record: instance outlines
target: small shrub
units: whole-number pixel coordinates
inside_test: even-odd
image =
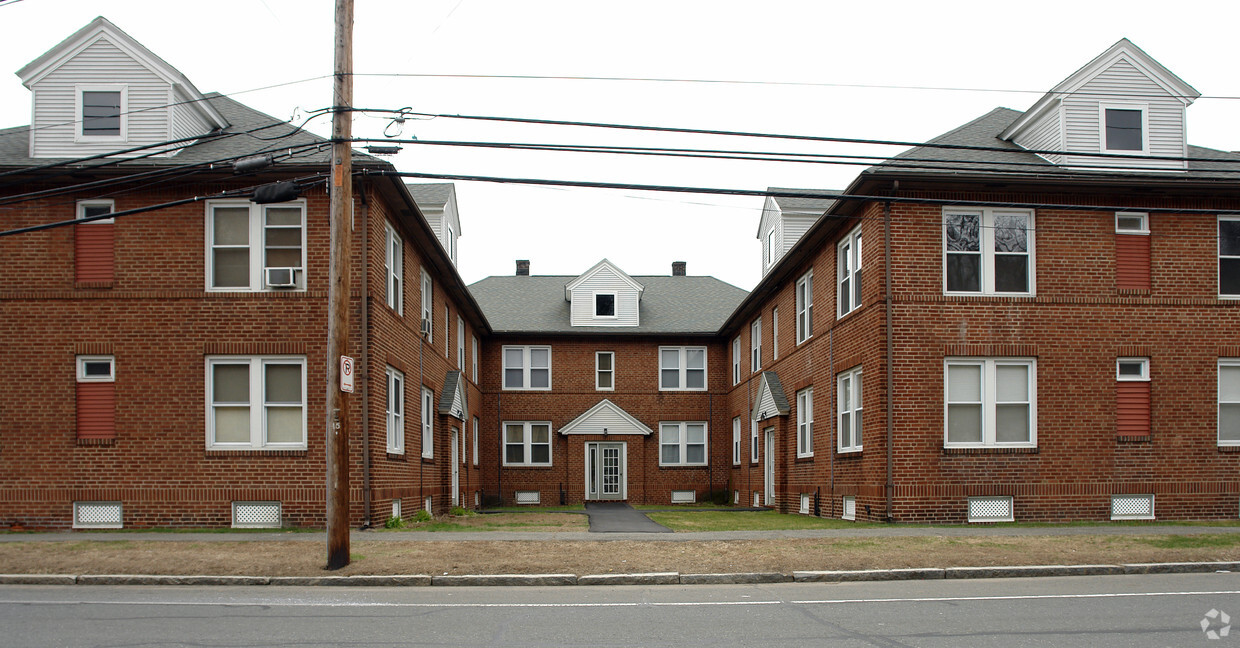
[[[404,528],[406,525],[404,520],[398,516],[390,516],[387,520],[384,525],[386,529],[397,529]]]
[[[427,510],[421,509],[414,514],[411,519],[415,522],[427,522],[432,520],[432,516]]]
[[[463,517],[471,515],[472,513],[466,509],[460,506],[455,506],[450,509],[449,514],[455,517]]]

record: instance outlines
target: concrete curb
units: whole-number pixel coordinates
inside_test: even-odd
[[[1240,562],[1204,562],[1202,563],[1147,563],[1127,564],[1123,565],[1125,574],[1153,574],[1176,573],[1203,573],[1219,571],[1240,571]]]
[[[907,569],[889,569],[842,571],[793,571],[793,578],[794,582],[845,582],[868,581],[915,580],[924,580],[943,579],[945,569],[927,568],[909,568]]]
[[[270,577],[269,584],[275,586],[381,586],[385,587],[418,586],[424,587],[432,585],[432,577],[428,575],[358,575],[354,576],[295,577]]]
[[[680,584],[685,585],[712,584],[756,584],[793,582],[793,575],[776,572],[764,572],[760,573],[728,573],[706,574],[680,574]]]
[[[1070,576],[1112,575],[1122,575],[1126,573],[1123,565],[1052,565],[1048,566],[1006,566],[984,567],[964,567],[946,568],[944,577],[952,579],[973,578],[1004,578]]]
[[[431,578],[431,586],[561,586],[576,585],[578,580],[577,576],[573,574],[535,574],[531,575],[517,574],[503,574],[499,575],[436,575]]]
[[[75,581],[80,585],[140,585],[195,586],[246,585],[268,585],[271,579],[264,577],[247,576],[173,575],[79,575]]]
[[[77,575],[60,574],[0,574],[0,585],[73,585],[77,583]]]
[[[661,572],[656,573],[610,574],[588,575],[577,577],[577,584],[582,586],[593,585],[658,585],[681,584],[681,575],[676,572]]]

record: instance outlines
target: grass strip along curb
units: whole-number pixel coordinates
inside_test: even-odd
[[[675,572],[585,575],[547,574],[443,575],[373,575],[294,577],[226,576],[11,574],[0,574],[0,585],[75,585],[280,586],[418,587],[437,586],[547,586],[745,584],[794,582],[836,583],[841,582],[1114,575],[1227,572],[1240,571],[1240,562],[1180,562],[1176,563],[1140,563],[1113,565],[1048,565],[817,571],[795,571],[790,574],[770,572],[702,574],[682,574]]]

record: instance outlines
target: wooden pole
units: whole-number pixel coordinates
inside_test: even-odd
[[[328,311],[327,458],[327,524],[328,546],[327,569],[338,569],[349,565],[349,451],[350,423],[348,401],[341,387],[341,356],[347,355],[349,346],[349,310],[351,291],[352,204],[353,200],[351,150],[352,52],[353,0],[335,0],[335,51],[333,101],[332,157],[330,187],[330,254]]]

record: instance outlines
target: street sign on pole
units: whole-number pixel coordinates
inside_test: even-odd
[[[340,390],[347,393],[353,393],[354,389],[354,359],[348,356],[340,356]]]

